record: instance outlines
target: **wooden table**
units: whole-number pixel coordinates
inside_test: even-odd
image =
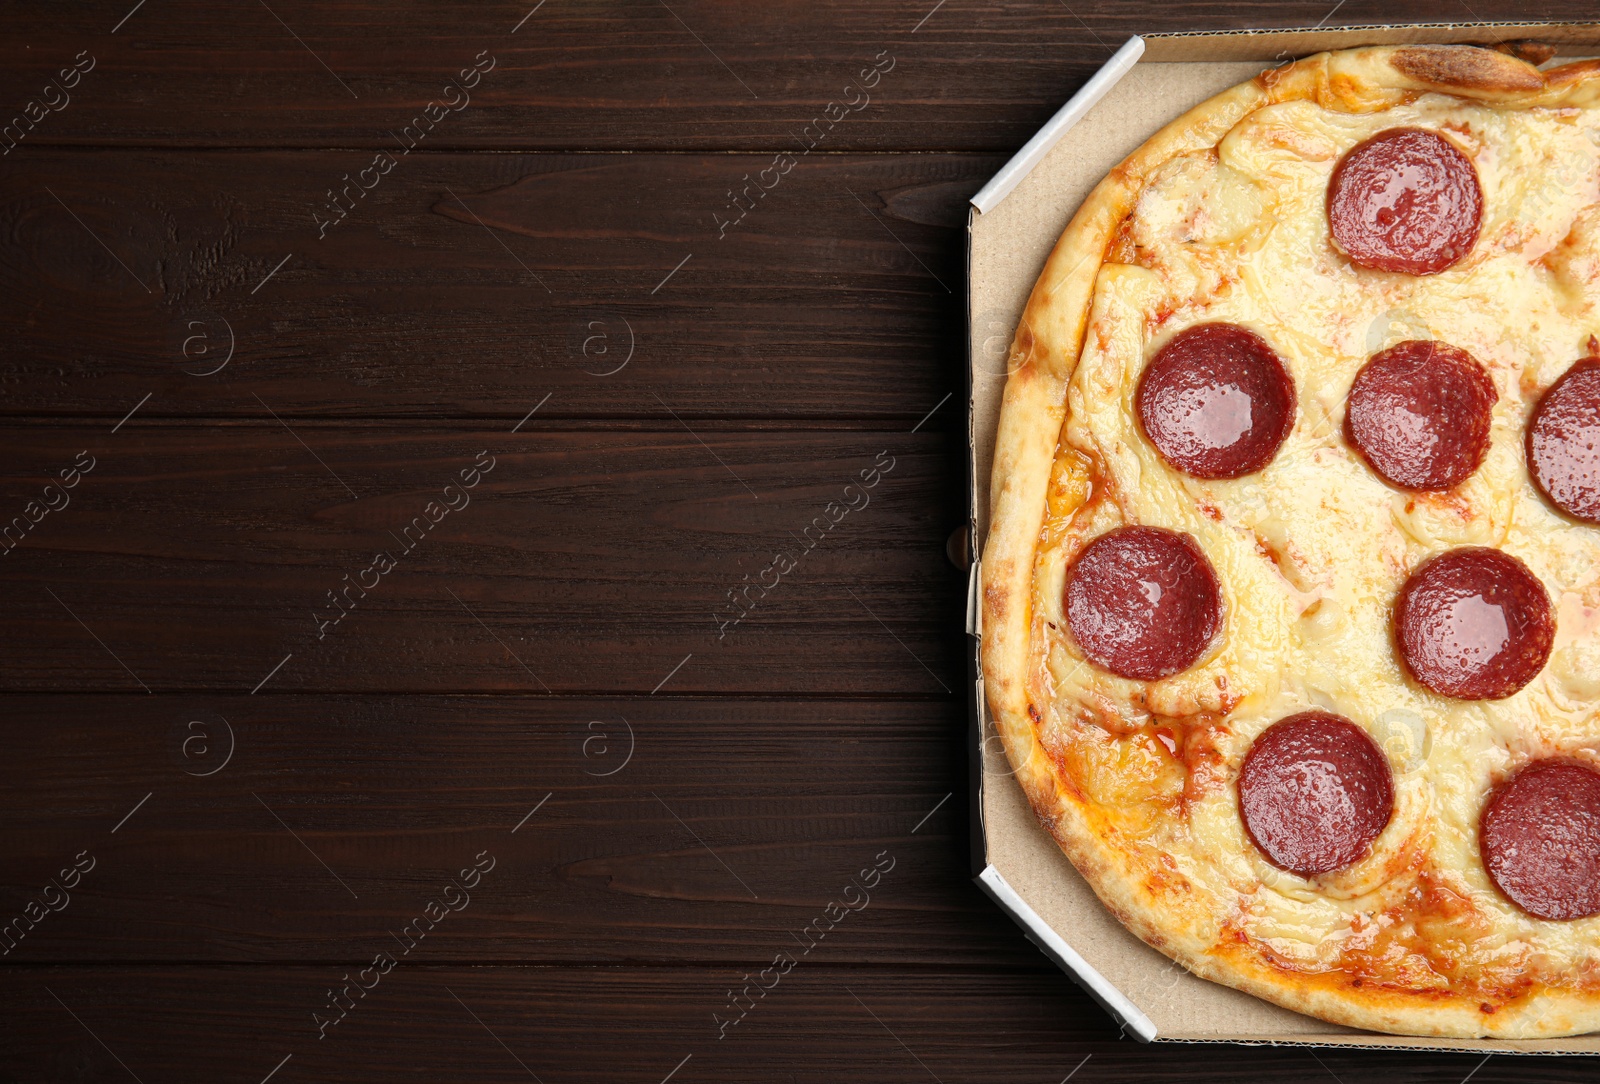
[[[120,0],[79,5],[6,4],[0,59],[0,139],[0,409],[4,409],[3,825],[0,1080],[293,1081],[1176,1080],[1580,1080],[1593,1075],[1584,1060],[1140,1045],[1128,1040],[968,882],[960,574],[946,558],[945,539],[963,518],[964,200],[1133,31],[1379,22],[1402,13],[1378,0],[1168,7],[1143,1],[746,4],[699,0],[451,5],[293,0]],[[863,867],[888,866],[869,901],[817,941],[802,937]],[[797,166],[762,176],[831,100],[851,110]],[[1405,5],[1415,19],[1532,16],[1510,0]],[[729,993],[786,952],[796,959],[763,997],[734,1008]],[[846,82],[874,64],[884,71],[865,102]],[[1558,0],[1536,15],[1581,19],[1589,5]],[[844,491],[863,471],[878,471],[867,502]]]

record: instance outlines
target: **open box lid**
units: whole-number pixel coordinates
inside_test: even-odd
[[[1168,120],[1270,66],[1325,50],[1376,44],[1541,42],[1565,58],[1600,54],[1600,24],[1429,24],[1279,31],[1249,30],[1131,38],[974,199],[969,218],[969,470],[974,553],[981,553],[988,526],[990,469],[1011,340],[1031,288],[1065,226],[1094,185]],[[1011,771],[987,712],[977,648],[982,632],[977,561],[969,580],[967,630],[972,637],[971,770],[974,873],[979,884],[1045,952],[1119,1021],[1126,1033],[1144,1041],[1219,1041],[1550,1054],[1600,1053],[1600,1034],[1553,1040],[1443,1039],[1386,1035],[1325,1023],[1193,975],[1124,929],[1038,823]]]

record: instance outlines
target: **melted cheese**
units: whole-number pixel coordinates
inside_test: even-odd
[[[1497,894],[1478,855],[1477,821],[1490,788],[1526,761],[1557,753],[1600,762],[1600,528],[1575,525],[1551,509],[1532,486],[1522,457],[1524,427],[1539,393],[1581,356],[1600,319],[1600,112],[1574,109],[1504,111],[1431,94],[1378,114],[1349,116],[1304,101],[1267,107],[1244,120],[1214,150],[1171,160],[1144,191],[1098,280],[1086,340],[1072,383],[1053,491],[1091,490],[1088,503],[1052,502],[1036,565],[1034,614],[1037,702],[1051,704],[1041,736],[1115,831],[1169,857],[1188,885],[1167,901],[1213,937],[1229,926],[1296,968],[1358,972],[1421,990],[1464,981],[1488,994],[1527,973],[1559,986],[1600,966],[1600,916],[1566,923],[1535,920]],[[1242,829],[1233,781],[1254,737],[1278,719],[1313,706],[1336,711],[1370,731],[1396,767],[1396,815],[1365,861],[1310,881],[1266,864]],[[1408,571],[1429,554],[1460,544],[1497,546],[1526,562],[1557,602],[1558,640],[1551,662],[1527,688],[1504,700],[1472,703],[1438,696],[1406,678],[1391,642],[1391,605]],[[1086,542],[1123,522],[1163,526],[1193,534],[1215,567],[1225,595],[1225,632],[1191,670],[1154,684],[1122,680],[1085,662],[1068,635],[1061,602],[1066,567]],[[1133,399],[1145,362],[1178,330],[1214,320],[1252,328],[1283,356],[1298,391],[1298,419],[1276,459],[1258,474],[1230,481],[1198,481],[1169,469],[1139,431]],[[1475,161],[1486,204],[1480,239],[1467,259],[1437,276],[1414,277],[1359,270],[1332,249],[1324,206],[1329,175],[1342,153],[1380,130],[1407,124],[1446,132]],[[1343,441],[1344,396],[1367,357],[1402,340],[1432,337],[1463,347],[1486,367],[1499,390],[1487,462],[1450,494],[1409,494],[1386,485]],[[1182,794],[1152,760],[1162,750],[1148,736],[1164,724],[1186,735],[1186,751],[1170,761],[1191,776]],[[1200,747],[1218,764],[1196,778]],[[1106,743],[1139,744],[1119,756]]]

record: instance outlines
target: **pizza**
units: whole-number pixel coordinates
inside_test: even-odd
[[[1600,1030],[1600,61],[1542,69],[1510,53],[1465,46],[1403,46],[1329,52],[1271,71],[1205,102],[1160,131],[1102,180],[1072,219],[1035,284],[1012,344],[994,460],[990,528],[982,558],[982,671],[991,715],[1034,812],[1106,905],[1135,934],[1196,974],[1334,1023],[1400,1034],[1540,1038]]]

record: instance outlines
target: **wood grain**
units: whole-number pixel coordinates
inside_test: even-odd
[[[20,111],[61,67],[85,49],[98,61],[62,111],[50,114],[22,144],[388,147],[389,135],[443,95],[446,80],[486,49],[498,64],[473,90],[470,104],[441,123],[428,141],[437,148],[770,150],[791,146],[801,128],[842,97],[848,80],[885,49],[897,62],[866,108],[829,133],[830,149],[1015,149],[1118,47],[1132,34],[1255,27],[1354,26],[1405,20],[1409,9],[1376,0],[1209,3],[1164,7],[1139,0],[1106,0],[1092,5],[1013,0],[990,4],[828,0],[813,4],[752,5],[723,0],[547,2],[512,34],[536,3],[463,6],[408,1],[377,6],[353,0],[314,4],[298,0],[221,5],[208,0],[172,0],[147,4],[111,35],[134,3],[106,0],[65,10],[16,5],[0,38],[0,101]],[[1533,12],[1509,0],[1477,0],[1451,7],[1411,7],[1409,18],[1428,20],[1590,20],[1593,7],[1578,0],[1554,0]]]
[[[1436,1084],[1534,1084],[1591,1080],[1593,1064],[1584,1058],[1517,1057],[1209,1045],[1144,1046],[1118,1037],[1108,1018],[1062,975],[1045,965],[977,971],[946,968],[796,966],[720,1041],[713,1015],[746,972],[728,968],[559,968],[434,966],[406,959],[382,977],[321,1040],[311,1014],[328,1002],[328,988],[357,980],[351,966],[16,968],[0,991],[10,1036],[29,1036],[4,1068],[16,1079],[260,1080],[281,1064],[280,1080],[390,1081],[398,1079],[571,1082],[614,1080],[657,1084],[678,1069],[673,1081],[984,1081],[1087,1081],[1108,1084],[1167,1079],[1220,1084],[1242,1080],[1427,1081]]]
[[[943,544],[965,512],[954,438],[938,433],[721,429],[676,421],[656,402],[652,428],[602,432],[549,428],[537,417],[522,428],[277,423],[256,403],[259,421],[248,425],[107,424],[14,426],[0,481],[1,527],[27,527],[30,507],[43,515],[4,560],[10,603],[0,629],[0,680],[10,691],[64,689],[119,691],[204,689],[265,693],[317,691],[721,693],[952,696],[960,664],[963,576],[948,563]],[[83,450],[96,465],[63,495],[42,488]],[[462,490],[482,450],[494,468]],[[795,562],[786,576],[772,566],[780,550]],[[397,562],[386,574],[374,562],[380,552]],[[53,513],[38,502],[71,502]]]
[[[484,851],[495,864],[427,942],[432,959],[588,963],[717,961],[746,965],[802,943],[799,932],[818,920],[814,958],[832,964],[864,962],[1028,966],[1036,953],[968,880],[963,707],[954,703],[636,698],[195,696],[59,696],[7,698],[7,799],[0,814],[8,861],[0,869],[0,905],[19,910],[82,851],[93,864],[61,908],[14,944],[13,914],[0,915],[4,963],[337,960],[384,947]],[[850,890],[851,914],[828,933],[825,911],[864,869],[889,866],[865,892]]]
[[[150,392],[142,416],[259,417],[258,397],[283,416],[493,416],[515,422],[548,394],[544,417],[662,417],[659,395],[685,416],[895,419],[909,427],[965,381],[962,291],[967,199],[1001,163],[997,156],[814,156],[755,182],[773,155],[422,155],[396,149],[387,173],[373,171],[371,152],[215,154],[32,151],[6,161],[0,180],[0,374],[6,390],[0,412],[120,418]],[[720,239],[716,216],[737,219],[726,193],[752,177],[751,209]],[[341,221],[330,208],[329,187],[356,205]]]

